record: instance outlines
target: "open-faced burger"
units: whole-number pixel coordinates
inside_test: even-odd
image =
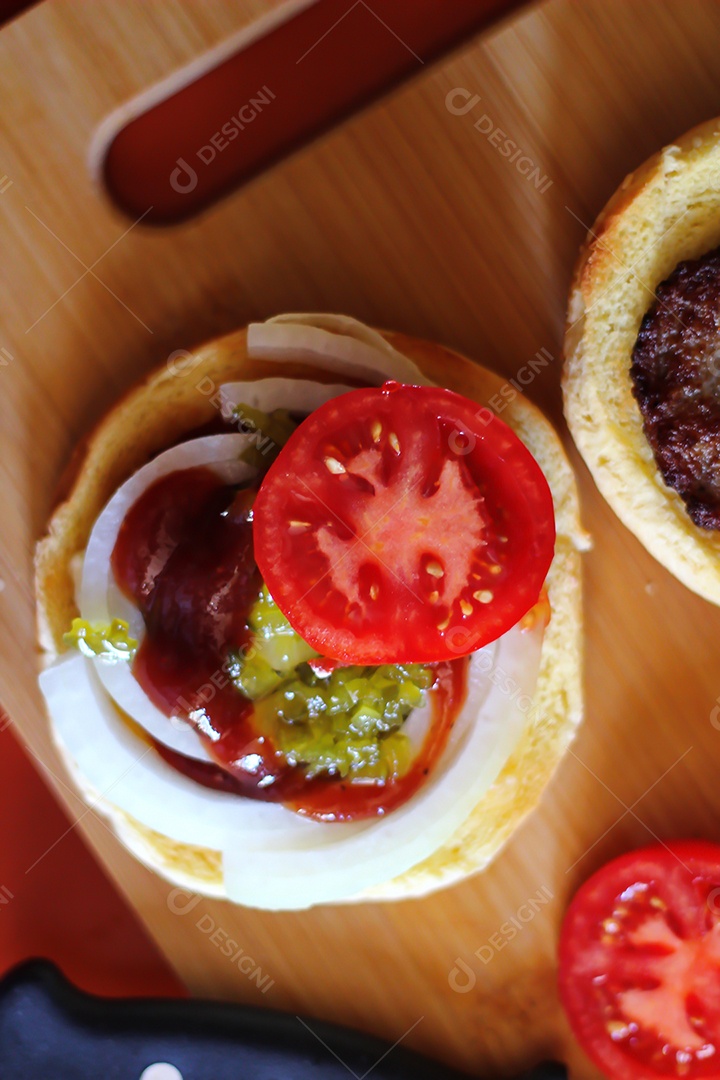
[[[720,248],[720,120],[712,120],[690,131],[628,176],[595,222],[582,249],[571,287],[565,343],[565,409],[571,432],[602,494],[623,522],[655,557],[692,590],[720,604]]]
[[[389,899],[425,893],[483,868],[536,801],[581,719],[579,550],[583,545],[574,479],[554,430],[534,407],[517,395],[500,420],[487,406],[504,386],[500,378],[445,348],[334,316],[293,315],[254,325],[170,361],[118,403],[79,451],[70,494],[56,510],[36,554],[39,624],[46,665],[40,680],[58,747],[78,785],[136,856],[178,885],[257,907],[284,909],[362,898]]]

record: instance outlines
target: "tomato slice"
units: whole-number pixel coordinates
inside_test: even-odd
[[[613,1080],[634,1080],[657,1077],[720,1078],[720,845],[696,840],[661,844],[632,852],[607,864],[583,885],[569,907],[561,933],[559,982],[561,999],[576,1037],[592,1060]]]
[[[553,556],[555,533],[552,497],[545,477],[529,451],[507,425],[478,404],[445,389],[388,383],[383,387],[354,390],[330,401],[311,414],[292,435],[265,477],[254,506],[255,559],[274,599],[297,632],[322,655],[350,664],[432,662],[467,654],[500,637],[536,603]]]

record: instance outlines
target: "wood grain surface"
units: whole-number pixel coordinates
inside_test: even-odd
[[[172,351],[281,310],[332,310],[452,345],[512,378],[543,348],[554,357],[527,389],[564,432],[559,389],[560,345],[566,291],[577,247],[593,217],[627,171],[666,141],[720,110],[720,7],[713,1],[548,0],[433,67],[422,67],[414,80],[189,224],[167,230],[129,229],[96,188],[87,169],[88,148],[99,123],[118,105],[223,39],[270,6],[266,1],[98,0],[92,5],[46,0],[0,32],[0,401],[3,447],[0,456],[2,701],[60,797],[192,992],[298,1011],[366,1029],[479,1075],[510,1075],[546,1054],[569,1061],[575,1079],[596,1077],[567,1031],[554,988],[557,931],[569,897],[582,880],[609,856],[661,836],[717,836],[720,811],[717,643],[720,613],[684,589],[656,564],[605,507],[576,455],[585,522],[596,542],[586,560],[587,720],[540,805],[488,872],[451,890],[417,901],[270,915],[204,900],[183,914],[172,909],[169,886],[135,862],[71,790],[53,751],[35,685],[31,552],[74,444],[123,390]],[[214,926],[239,943],[274,983],[264,995],[210,940]],[[503,131],[548,180],[541,191],[485,134]],[[501,928],[542,890],[549,899],[510,941]],[[445,97],[457,87],[480,99],[462,116],[447,110]]]

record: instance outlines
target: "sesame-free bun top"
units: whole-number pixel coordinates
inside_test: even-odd
[[[720,534],[695,526],[678,494],[665,484],[643,430],[641,413],[633,395],[630,370],[632,353],[643,317],[651,306],[657,286],[667,278],[680,261],[699,257],[720,244],[720,120],[714,119],[699,126],[653,156],[626,179],[598,217],[582,249],[573,278],[568,305],[563,385],[567,420],[576,443],[604,497],[624,524],[638,537],[652,555],[688,587],[714,603],[720,603]]]
[[[546,582],[553,615],[544,637],[538,685],[521,740],[498,778],[458,832],[432,856],[403,874],[352,899],[392,899],[418,895],[458,880],[487,865],[536,802],[574,735],[582,714],[580,549],[587,543],[579,523],[575,480],[555,431],[536,408],[518,394],[502,415],[534,454],[551,486],[555,507],[557,531],[556,553]],[[205,386],[277,375],[334,382],[329,373],[299,365],[249,359],[246,329],[206,344],[193,355],[192,377],[178,377],[164,365],[116,404],[76,453],[69,494],[50,519],[47,535],[37,545],[36,570],[39,634],[47,663],[64,650],[63,635],[77,613],[71,569],[71,558],[85,548],[92,526],[109,498],[127,478],[153,456],[217,415],[209,397],[196,389],[202,379]],[[210,896],[225,896],[220,851],[183,844],[151,830],[103,798],[98,804],[125,845],[141,860],[172,882]],[[501,388],[504,380],[448,349],[402,335],[386,333],[388,342],[418,364],[428,378],[486,405]],[[73,778],[87,798],[99,798],[57,737],[59,749]]]

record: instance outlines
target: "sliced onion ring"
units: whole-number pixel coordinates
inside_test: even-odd
[[[181,843],[221,850],[236,844],[245,844],[261,833],[266,836],[280,829],[285,840],[292,833],[300,835],[319,827],[317,823],[303,819],[280,805],[242,798],[203,787],[169,765],[121,719],[97,677],[97,664],[74,651],[65,655],[41,674],[39,680],[53,724],[53,734],[83,780],[99,797],[131,815],[145,826]]]
[[[238,381],[223,384],[220,388],[221,407],[224,417],[230,417],[236,407],[246,405],[266,413],[279,409],[285,409],[295,413],[310,413],[326,402],[354,388],[344,384],[323,384],[314,381],[273,377],[251,382]]]
[[[40,680],[57,739],[91,789],[144,825],[179,842],[223,851],[224,891],[236,902],[269,909],[291,909],[348,899],[367,888],[394,877],[431,854],[452,836],[495,780],[523,731],[528,702],[534,690],[542,642],[542,628],[531,631],[512,630],[497,642],[471,657],[468,697],[458,716],[450,743],[426,783],[408,802],[384,818],[352,823],[323,823],[307,820],[284,807],[204,789],[169,766],[122,722],[98,680],[94,662],[76,653],[65,657],[42,674]]]
[[[112,497],[99,516],[92,530],[85,553],[79,601],[82,617],[92,622],[107,622],[114,618],[128,618],[133,636],[137,637],[136,629],[141,632],[139,611],[120,591],[114,581],[111,565],[111,558],[120,527],[130,509],[148,488],[158,480],[179,470],[200,466],[208,466],[229,483],[239,482],[253,474],[252,468],[238,459],[249,444],[249,435],[236,433],[208,436],[179,444],[158,455],[129,478]]]
[[[332,313],[284,313],[267,319],[268,323],[304,325],[312,326],[361,341],[389,355],[398,355],[398,352],[381,333],[364,323],[350,316]]]
[[[292,361],[309,363],[318,368],[361,379],[377,386],[389,379],[417,385],[433,385],[414,362],[393,348],[373,330],[347,317],[326,315],[286,315],[260,323],[249,324],[247,335],[248,356],[268,361]]]
[[[177,445],[159,455],[139,470],[119,488],[99,516],[91,533],[83,565],[79,602],[82,617],[90,622],[109,623],[115,618],[126,619],[132,636],[141,644],[146,632],[140,610],[118,589],[112,572],[111,557],[120,528],[129,510],[151,485],[161,478],[179,470],[199,466],[209,466],[227,483],[238,483],[254,473],[250,466],[239,460],[239,455],[248,445],[249,435],[229,434],[201,438]],[[170,718],[153,704],[135,678],[127,660],[108,661],[103,655],[92,662],[99,678],[117,705],[152,736],[174,751],[204,761],[211,760],[196,731],[180,718]]]
[[[319,847],[311,833],[281,849],[255,842],[251,848],[235,846],[223,852],[224,883],[229,898],[240,904],[279,910],[340,901],[397,876],[427,858],[454,835],[496,779],[521,736],[536,684],[544,628],[529,630],[512,629],[494,645],[471,656],[469,668],[469,695],[455,726],[460,730],[424,785],[412,798],[383,819],[374,821],[350,836],[343,836],[335,824],[328,831],[328,840]]]

